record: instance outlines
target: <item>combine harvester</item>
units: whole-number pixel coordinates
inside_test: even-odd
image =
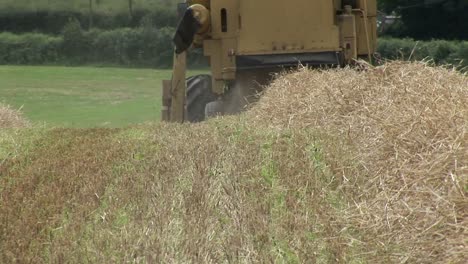
[[[214,115],[239,112],[248,102],[247,97],[255,93],[257,89],[270,81],[272,73],[300,65],[330,67],[351,64],[358,58],[370,59],[376,48],[376,0],[293,0],[289,1],[275,0],[188,0],[177,7],[181,17],[174,39],[175,49],[172,80],[163,82],[163,101],[162,120],[174,122],[197,122]],[[188,50],[194,48],[203,48],[203,54],[209,58],[211,75],[198,75],[186,79],[186,59]]]

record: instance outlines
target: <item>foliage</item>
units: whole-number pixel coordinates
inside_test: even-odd
[[[2,0],[0,4],[0,9],[10,11],[16,11],[20,10],[33,11],[39,10],[50,11],[71,11],[87,13],[89,8],[89,0],[33,0],[35,1],[27,0]],[[93,0],[93,9],[99,12],[108,13],[127,11],[129,6],[129,0]],[[154,9],[158,7],[165,7],[163,8],[173,7],[182,0],[132,0],[134,9],[148,9],[146,10]]]
[[[19,10],[11,12],[0,12],[0,31],[5,31],[17,33],[28,32],[38,32],[50,34],[59,34],[67,22],[71,19],[75,19],[86,29],[90,29],[89,20],[89,14],[76,11],[46,11],[42,10],[34,11],[29,11]],[[170,26],[174,27],[177,22],[176,14],[171,9],[160,7],[150,10],[140,9],[133,10],[131,15],[126,11],[111,13],[93,12],[93,28],[108,29],[112,29],[124,27],[130,27],[135,28],[139,26],[144,19],[150,19],[153,27],[160,28]]]
[[[6,33],[0,33],[0,64],[17,64],[21,65],[36,64],[67,64],[76,65],[89,64],[135,66],[140,67],[159,67],[166,68],[171,66],[173,53],[172,42],[173,28],[167,27],[157,29],[150,26],[141,27],[133,29],[129,28],[122,28],[104,31],[97,29],[84,31],[77,20],[71,19],[64,28],[62,36],[55,37],[37,33],[18,34]],[[202,55],[199,51],[192,54],[189,61],[193,65],[204,66],[206,62],[202,59]]]
[[[462,68],[468,66],[468,41],[450,41],[444,40],[422,41],[416,41],[411,39],[380,38],[378,42],[378,52],[382,58],[391,59],[414,60],[432,60],[437,64],[450,64]]]
[[[34,1],[20,0],[14,1],[2,0],[0,4],[0,31],[6,31],[18,33],[31,31],[52,34],[59,34],[64,26],[70,18],[78,19],[83,28],[89,29],[93,27],[104,29],[111,29],[125,27],[130,27],[134,28],[139,26],[145,17],[151,18],[153,25],[158,28],[170,26],[174,27],[177,22],[175,9],[177,0],[95,0],[91,1],[92,5],[91,7],[88,0],[38,0]]]
[[[172,53],[171,40],[173,29],[169,28],[163,28],[159,30],[152,28],[140,28],[135,30],[126,28],[100,32],[98,31],[92,31],[87,34],[89,39],[89,35],[95,34],[97,36],[90,41],[94,51],[91,54],[91,59],[97,62],[105,62],[113,64],[124,65],[129,66],[133,64],[144,66],[152,66],[167,67],[171,65]]]
[[[397,10],[401,10],[411,8],[424,8],[428,7],[431,8],[436,6],[441,7],[450,11],[455,11],[455,9],[465,8],[468,4],[468,1],[464,0],[378,0],[378,8],[384,11],[389,12]]]
[[[66,64],[81,65],[85,64],[116,65],[146,67],[161,67],[166,68],[172,66],[172,48],[171,39],[175,29],[168,27],[157,29],[151,26],[150,19],[140,27],[135,29],[125,28],[110,30],[103,30],[95,29],[88,31],[84,31],[77,20],[72,20],[64,27],[63,36],[56,37],[35,33],[17,35],[10,33],[0,33],[0,64]],[[390,59],[418,60],[431,59],[438,64],[451,64],[463,67],[468,66],[468,41],[458,41],[437,40],[429,41],[417,41],[410,39],[379,38],[378,51],[383,58]],[[191,54],[189,61],[192,66],[206,66],[206,60],[200,50],[194,50]]]
[[[83,47],[86,47],[86,41],[84,37],[85,34],[81,27],[79,21],[75,19],[71,19],[65,26],[63,30],[63,52],[65,56],[72,58],[82,58],[81,55],[86,53],[86,50],[83,50]]]
[[[395,12],[400,16],[404,26],[398,31],[393,32],[392,36],[398,37],[402,36],[411,37],[416,39],[427,40],[435,38],[440,39],[463,39],[468,40],[468,20],[465,15],[468,13],[468,0],[379,0],[379,8],[387,12]]]
[[[62,49],[64,43],[62,37],[57,37],[34,33],[29,33],[22,35],[17,35],[10,33],[0,33],[0,64],[32,64],[55,63],[59,62],[61,57]]]

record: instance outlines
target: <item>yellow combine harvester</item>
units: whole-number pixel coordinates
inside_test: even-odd
[[[271,74],[287,68],[296,67],[300,64],[310,66],[336,66],[349,64],[361,57],[370,59],[376,48],[376,0],[189,0],[179,6],[181,18],[174,37],[175,50],[172,80],[163,82],[163,101],[162,120],[180,122],[188,121],[196,122],[217,114],[231,113],[239,111],[256,89],[270,80]],[[186,78],[186,53],[193,48],[203,48],[203,54],[209,58],[211,75],[202,75]]]

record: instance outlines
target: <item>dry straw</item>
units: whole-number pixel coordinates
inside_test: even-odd
[[[301,70],[278,78],[251,110],[240,116],[221,118],[198,124],[162,124],[121,129],[53,129],[34,142],[34,147],[23,157],[8,160],[0,168],[0,263],[84,262],[103,263],[111,262],[216,263],[466,263],[468,213],[467,195],[468,161],[467,137],[468,115],[468,78],[458,72],[421,63],[392,62],[376,68],[360,69]]]
[[[316,71],[305,69],[279,78],[267,89],[259,102],[248,114],[249,119],[276,129],[314,130],[324,135],[325,152],[332,171],[341,178],[341,191],[348,202],[343,218],[335,220],[346,228],[352,228],[362,235],[359,243],[370,252],[360,252],[375,257],[375,261],[383,262],[379,256],[390,256],[391,262],[425,262],[462,263],[468,259],[468,202],[467,198],[468,184],[468,77],[454,70],[440,67],[434,67],[422,62],[391,62],[379,67],[373,67],[360,71],[348,68],[343,69]]]
[[[9,106],[1,105],[0,103],[0,128],[16,128],[25,127],[29,125],[28,121],[24,119],[21,112],[13,109]]]

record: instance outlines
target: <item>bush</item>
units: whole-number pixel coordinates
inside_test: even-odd
[[[56,63],[62,60],[62,56],[63,38],[44,35],[36,33],[30,33],[22,35],[17,35],[10,33],[0,33],[0,64],[39,64]]]
[[[172,63],[173,50],[172,39],[174,28],[166,27],[158,29],[153,26],[151,19],[146,19],[139,28],[122,28],[104,31],[99,29],[95,29],[88,31],[83,30],[78,20],[72,19],[64,27],[63,36],[56,37],[35,33],[17,35],[10,33],[0,33],[0,64],[69,64],[78,65],[87,64],[110,65],[120,65],[134,67],[170,67]],[[432,60],[437,64],[451,64],[461,68],[468,66],[468,42],[438,40],[423,42],[418,42],[411,39],[379,38],[378,51],[384,59],[417,60]],[[197,67],[206,67],[207,65],[201,50],[194,50],[189,57],[189,65]]]
[[[77,20],[83,28],[89,29],[89,17],[87,13],[72,11],[15,11],[11,12],[0,12],[0,31],[6,31],[15,33],[36,32],[47,34],[60,34],[64,26],[71,19]],[[151,19],[153,27],[160,28],[171,26],[176,26],[177,21],[176,12],[163,8],[159,8],[154,10],[135,10],[131,16],[126,12],[116,13],[112,14],[106,13],[93,13],[93,27],[101,29],[113,29],[127,27],[136,28],[140,26],[143,19]]]
[[[421,41],[417,41],[410,39],[380,38],[378,42],[378,51],[382,57],[387,59],[416,60],[431,60],[437,64],[449,64],[457,66],[461,68],[468,66],[468,41],[451,41],[443,40]]]
[[[451,4],[446,2],[457,2],[455,1],[431,1],[434,2],[439,2],[439,4],[434,4],[424,7],[419,6],[419,7],[401,9],[401,19],[405,26],[405,30],[401,34],[408,37],[424,40],[430,40],[431,38],[440,39],[451,39],[468,40],[468,21],[465,16],[468,12],[468,5],[462,4],[465,0],[461,1],[457,1],[460,7],[449,8],[446,6]]]
[[[95,38],[91,38],[88,34],[93,34],[93,31],[86,34],[88,39],[92,39],[91,44],[94,52],[89,60],[94,63],[100,63],[124,65],[129,66],[166,67],[171,64],[172,52],[171,40],[173,28],[163,28],[159,30],[152,28],[140,28],[136,29],[124,28],[108,31],[104,31],[97,34]]]
[[[149,25],[135,29],[129,28],[123,28],[105,31],[95,29],[88,31],[83,30],[78,20],[72,18],[64,28],[62,36],[55,37],[38,33],[19,34],[5,33],[0,33],[0,64],[65,64],[78,65],[87,64],[110,65],[119,65],[135,67],[170,67],[172,63],[173,49],[172,44],[173,28],[167,27],[157,29]],[[189,57],[189,61],[198,66],[205,66],[202,61],[202,55],[199,51],[194,53]]]
[[[79,21],[73,18],[66,24],[63,30],[63,54],[73,62],[80,62],[86,59],[82,56],[86,54],[88,50],[87,47],[87,42],[85,38],[85,34],[82,29]]]
[[[468,69],[468,42],[462,42],[456,54],[454,54],[455,60],[459,60],[460,62],[460,66],[464,68],[465,70]]]
[[[6,31],[15,33],[36,32],[52,34],[59,34],[64,26],[71,17],[83,22],[88,18],[86,16],[80,13],[71,11],[53,12],[42,11],[30,12],[22,12],[17,11],[13,12],[0,12],[0,31]]]

